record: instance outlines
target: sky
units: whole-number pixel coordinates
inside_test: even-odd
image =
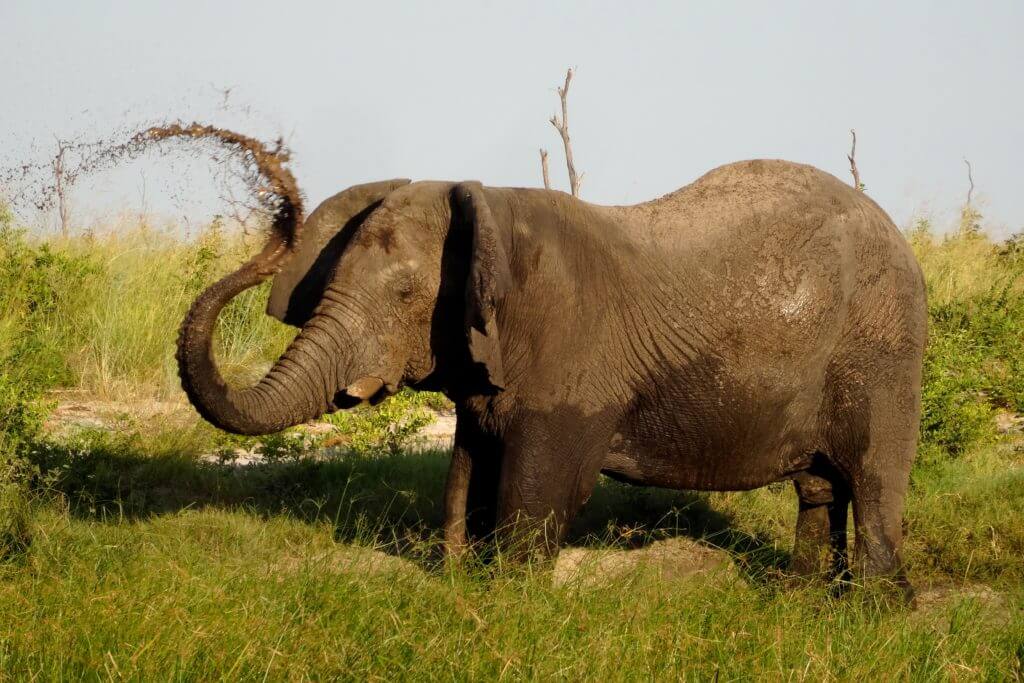
[[[857,162],[868,193],[902,226],[924,214],[941,227],[952,223],[967,193],[966,157],[973,166],[976,202],[990,231],[1001,237],[1024,229],[1021,157],[1024,152],[1024,40],[1024,2],[634,2],[260,2],[0,0],[0,163],[37,159],[51,148],[53,137],[98,136],[125,125],[162,119],[207,120],[267,138],[283,135],[294,151],[294,170],[311,206],[351,184],[389,178],[478,180],[491,185],[538,186],[541,182],[538,147],[550,149],[553,184],[567,189],[560,139],[547,120],[559,108],[556,90],[568,66],[577,67],[569,95],[570,128],[577,167],[585,173],[581,198],[601,204],[637,203],[679,188],[720,164],[748,158],[781,158],[812,164],[849,181],[850,128],[858,132]],[[77,184],[72,207],[80,221],[120,210],[156,212],[202,220],[218,210],[210,169],[155,156]]]

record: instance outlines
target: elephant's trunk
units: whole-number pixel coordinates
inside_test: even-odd
[[[181,327],[177,355],[182,386],[190,400],[202,416],[217,427],[234,433],[251,435],[271,433],[320,416],[332,408],[332,399],[341,379],[338,374],[339,341],[327,331],[317,315],[312,319],[264,377],[254,386],[243,389],[230,388],[222,377],[213,358],[212,337],[218,314],[229,301],[243,291],[260,283],[273,272],[273,266],[288,253],[284,245],[274,239],[261,254],[204,291],[193,304]]]
[[[291,254],[300,237],[304,220],[302,200],[293,176],[285,166],[287,155],[281,148],[270,150],[256,140],[233,132],[193,123],[188,126],[174,124],[152,129],[137,136],[138,141],[147,142],[178,138],[215,141],[240,154],[266,183],[260,186],[263,201],[276,203],[271,236],[263,250],[240,268],[209,287],[194,302],[182,324],[178,338],[177,359],[183,389],[200,414],[217,427],[240,434],[261,434],[274,432],[319,416],[331,408],[331,402],[340,377],[327,377],[331,373],[338,373],[339,341],[317,315],[310,320],[288,349],[257,385],[244,389],[232,389],[223,379],[213,358],[212,338],[218,314],[233,297],[271,277]]]

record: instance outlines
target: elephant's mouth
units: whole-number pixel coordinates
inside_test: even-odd
[[[373,376],[364,376],[347,386],[345,390],[337,393],[331,402],[333,410],[340,410],[352,408],[364,402],[375,405],[396,392],[398,387],[387,382],[379,377]]]

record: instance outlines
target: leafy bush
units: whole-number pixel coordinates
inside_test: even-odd
[[[997,411],[1024,412],[1024,287],[1024,261],[1015,250],[999,247],[973,231],[938,240],[931,234],[928,224],[919,222],[909,236],[925,272],[929,300],[929,341],[924,360],[921,442],[924,460],[960,455],[972,447],[997,438],[994,420]]]
[[[34,470],[23,456],[8,451],[0,453],[0,561],[5,561],[19,555],[27,549],[31,541],[31,499],[30,484]]]
[[[322,420],[336,427],[342,437],[341,441],[351,450],[361,455],[382,453],[397,454],[419,430],[434,420],[433,414],[428,408],[438,406],[438,395],[405,389],[374,407],[363,406],[325,416]]]
[[[24,550],[30,542],[30,486],[33,470],[25,456],[40,434],[49,407],[44,392],[68,376],[68,369],[49,332],[54,319],[67,304],[63,285],[81,278],[88,268],[85,263],[63,257],[45,246],[34,247],[27,242],[24,231],[14,228],[11,214],[0,204],[0,559],[5,559]]]

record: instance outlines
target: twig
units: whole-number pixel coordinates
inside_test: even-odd
[[[963,160],[966,166],[968,171],[969,187],[966,200],[966,206],[970,207],[972,201],[972,197],[975,187],[973,179],[971,163],[965,157]]]
[[[856,133],[854,129],[851,129],[852,143],[851,150],[848,155],[848,159],[850,163],[850,170],[854,180],[854,187],[859,190],[863,191],[864,187],[861,181],[855,159],[856,147]]]
[[[568,115],[567,96],[574,71],[570,67],[567,71],[564,86],[557,89],[561,102],[562,115],[560,120],[557,114],[551,117],[550,122],[560,134],[564,146],[571,193],[573,197],[578,197],[580,184],[582,176],[577,174],[573,158],[568,126]]]
[[[548,162],[548,152],[543,148],[539,150],[541,163],[543,182],[545,189],[551,189]]]

